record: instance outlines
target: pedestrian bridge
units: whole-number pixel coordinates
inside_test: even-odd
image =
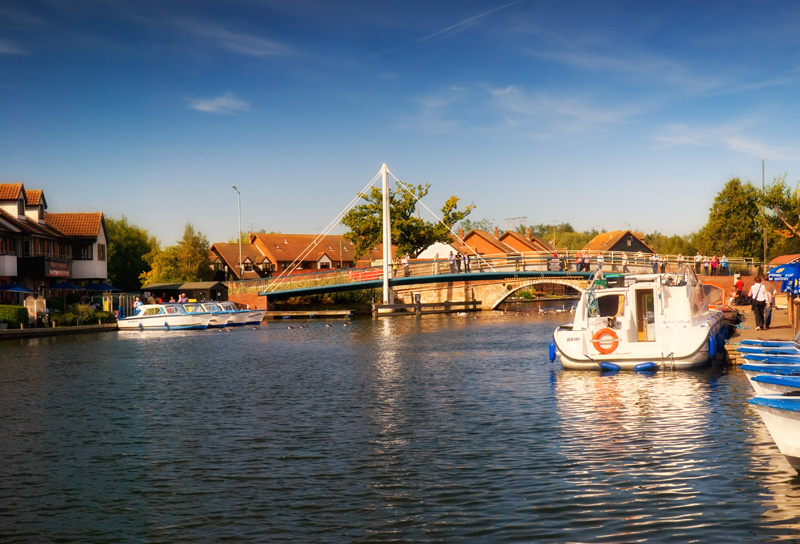
[[[468,273],[435,273],[438,266],[434,267],[427,263],[416,263],[405,270],[397,270],[397,277],[389,278],[389,287],[401,298],[407,299],[410,295],[421,294],[424,302],[433,302],[479,300],[483,309],[494,309],[515,292],[533,286],[549,284],[561,285],[579,292],[593,273],[587,272],[542,270],[545,266],[521,266],[516,263],[474,269]],[[305,296],[370,289],[382,289],[384,276],[379,268],[366,268],[340,269],[293,275],[265,280],[255,280],[229,283],[229,294],[258,293],[270,302]]]

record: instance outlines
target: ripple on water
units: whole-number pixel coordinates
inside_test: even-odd
[[[800,484],[745,401],[751,394],[741,375],[708,372],[605,375],[564,371],[546,359],[553,323],[538,316],[455,316],[339,322],[310,321],[308,327],[288,329],[284,322],[228,333],[112,334],[2,346],[0,364],[0,536],[5,541],[297,541],[634,541],[728,541],[797,539]]]

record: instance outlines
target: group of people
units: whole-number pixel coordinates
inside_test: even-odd
[[[699,275],[726,276],[730,274],[730,270],[728,258],[724,255],[719,258],[715,255],[712,257],[704,256],[698,251],[694,258],[695,273]]]
[[[184,304],[190,302],[186,294],[186,293],[181,293],[177,300],[171,295],[166,303],[177,303]],[[164,303],[167,295],[163,292],[161,297],[150,296],[147,301],[148,304]],[[139,297],[135,297],[133,304],[133,308],[135,313],[139,312],[144,303]]]

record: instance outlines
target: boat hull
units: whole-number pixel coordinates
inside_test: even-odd
[[[800,390],[800,376],[770,375],[759,374],[750,378],[750,382],[754,389],[757,395],[781,394],[788,393],[797,394]]]
[[[787,397],[783,395],[762,395],[749,400],[750,403],[760,415],[778,448],[795,470],[800,471],[800,397]]]
[[[202,317],[198,315],[176,316],[178,317],[151,316],[139,317],[135,316],[118,320],[118,326],[120,330],[202,330],[208,328],[209,316]]]

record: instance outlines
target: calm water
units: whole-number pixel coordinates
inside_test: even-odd
[[[552,316],[487,314],[345,321],[272,322],[257,330],[180,333],[114,333],[0,344],[0,542],[416,542],[677,542],[788,541],[800,539],[800,480],[776,449],[757,415],[747,405],[750,389],[740,371],[605,375],[564,370],[547,359],[547,347],[555,322]]]

